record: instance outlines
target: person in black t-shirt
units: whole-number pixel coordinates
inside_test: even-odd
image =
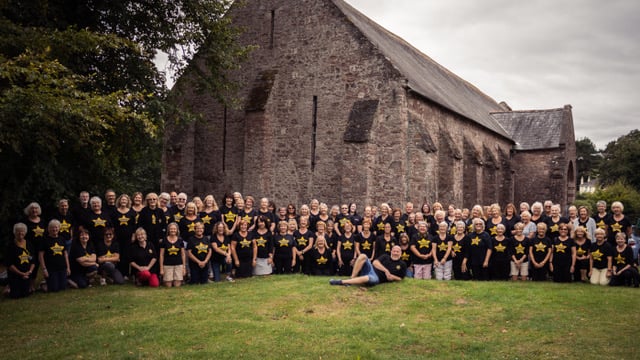
[[[68,253],[65,247],[65,240],[60,234],[61,225],[60,221],[53,219],[48,223],[48,233],[41,243],[41,247],[39,250],[39,258],[43,271],[47,286],[47,291],[52,292],[56,292],[66,289],[67,282],[67,278],[70,274],[70,269],[69,264]]]
[[[391,255],[385,254],[379,257],[372,263],[364,253],[359,255],[354,265],[352,274],[350,279],[342,280],[330,279],[330,285],[366,285],[373,286],[380,283],[396,281],[400,281],[406,276],[406,263],[401,259],[402,249],[397,244],[391,248]]]

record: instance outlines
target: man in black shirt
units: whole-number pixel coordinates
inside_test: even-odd
[[[372,262],[369,259],[365,254],[360,254],[357,258],[353,268],[351,279],[341,280],[330,279],[330,285],[367,285],[372,286],[381,283],[402,280],[406,274],[406,266],[405,262],[401,260],[402,249],[397,245],[392,247],[391,254],[384,254]]]

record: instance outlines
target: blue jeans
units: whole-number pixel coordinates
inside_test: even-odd
[[[369,258],[367,258],[361,269],[359,273],[359,276],[366,276],[370,277],[367,283],[369,285],[375,285],[379,283],[380,281],[378,276]]]

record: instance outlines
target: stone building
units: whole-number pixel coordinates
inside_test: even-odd
[[[241,108],[224,107],[211,96],[193,91],[188,73],[175,84],[174,91],[181,93],[179,105],[203,115],[203,121],[183,126],[172,126],[166,130],[161,187],[165,190],[180,190],[192,194],[213,194],[218,200],[225,191],[237,191],[256,197],[268,196],[278,203],[303,204],[315,197],[330,204],[349,201],[367,204],[437,201],[469,207],[475,204],[501,203],[550,199],[564,205],[573,201],[575,194],[575,143],[570,105],[560,109],[536,111],[512,111],[506,104],[497,102],[356,10],[341,0],[248,0],[243,7],[235,6],[229,11],[235,23],[245,29],[241,43],[258,46],[240,71],[229,75],[243,85],[239,93]]]

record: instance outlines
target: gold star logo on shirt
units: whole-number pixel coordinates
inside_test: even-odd
[[[60,232],[63,233],[69,233],[71,228],[71,224],[70,224],[63,219],[60,225]]]
[[[51,252],[52,250],[52,255],[58,255],[62,256],[65,248],[61,245],[56,242],[51,248],[50,246]]]
[[[381,222],[377,224],[377,230],[380,231],[384,231],[384,229],[385,223],[383,222]]]
[[[621,232],[622,228],[622,225],[619,223],[617,222],[611,225],[611,230],[614,234],[615,233]]]
[[[174,214],[174,221],[177,223],[179,223],[184,216],[179,212],[178,212]]]
[[[457,232],[457,230],[455,226],[451,226],[449,233],[451,235],[455,235]]]
[[[212,218],[207,214],[207,215],[201,218],[201,220],[202,220],[204,224],[211,224],[211,222]]]
[[[626,262],[624,257],[620,254],[619,254],[615,257],[616,265],[620,264],[624,265]]]
[[[396,227],[397,233],[401,233],[405,232],[405,226],[401,224],[398,224]]]
[[[430,246],[430,240],[423,238],[417,241],[417,242],[419,246],[419,249],[423,248],[427,248],[427,250]]]
[[[371,248],[371,243],[368,242],[368,240],[365,240],[361,245],[363,250],[370,250]]]
[[[306,246],[307,244],[307,239],[303,236],[297,240],[298,244],[302,247]]]
[[[607,225],[606,224],[604,221],[605,220],[601,220],[595,225],[599,228],[607,230],[606,229]]]
[[[280,247],[288,247],[289,245],[289,240],[287,240],[287,239],[283,237],[278,243],[279,243]]]
[[[34,237],[42,237],[44,233],[45,230],[44,229],[39,227],[39,225],[35,225],[37,226],[33,229],[34,235]]]
[[[251,243],[251,241],[250,241],[245,238],[239,242],[242,248],[249,247]]]
[[[438,249],[442,252],[446,251],[448,247],[447,243],[443,242],[442,242],[438,245]]]
[[[20,264],[26,263],[27,265],[29,262],[31,257],[28,251],[27,250],[23,250],[22,254],[17,257],[20,259]]]
[[[323,256],[322,256],[316,260],[318,265],[323,265],[327,263],[328,259]]]
[[[170,248],[167,249],[167,251],[170,256],[174,256],[178,255],[179,251],[179,248],[172,244]]]
[[[406,261],[408,261],[410,258],[410,254],[404,251],[403,251],[401,255],[401,260]]]
[[[525,248],[522,244],[518,244],[515,248],[516,252],[516,254],[524,254],[525,252]]]
[[[462,248],[463,247],[456,242],[453,246],[452,248],[454,252],[459,253],[461,252]]]
[[[152,214],[151,219],[151,223],[154,225],[156,225],[156,221],[157,221],[155,214]]]
[[[128,226],[128,221],[129,223],[130,218],[124,215],[122,215],[119,219],[118,217],[119,224],[124,226]]]
[[[252,218],[248,214],[243,217],[242,218],[243,220],[249,224],[250,223],[251,223]]]
[[[386,243],[385,250],[385,252],[390,252],[391,248],[389,243]]]
[[[597,249],[597,250],[591,253],[591,255],[594,261],[601,261],[604,254],[599,250],[601,249]]]
[[[260,236],[256,241],[258,247],[266,247],[266,242],[267,244],[266,238],[265,240],[263,236]]]
[[[228,246],[227,245],[223,243],[223,245],[222,243],[219,247],[221,250],[226,252],[228,248]]]
[[[353,243],[350,241],[344,241],[346,242],[342,243],[342,247],[346,250],[350,250],[353,249]]]
[[[199,244],[195,246],[196,251],[197,249],[197,254],[205,253],[205,255],[208,251],[209,246],[206,244],[202,242],[199,243]]]
[[[99,217],[91,221],[94,223],[94,227],[106,227],[106,220],[103,219]]]
[[[556,253],[565,253],[567,246],[561,243],[556,245],[555,246]]]
[[[552,225],[549,229],[550,231],[550,232],[554,233],[559,232],[559,225],[557,224]]]
[[[477,235],[475,238],[471,239],[471,245],[478,246],[480,242],[480,239]]]
[[[105,255],[107,257],[112,257],[113,255],[110,251],[109,249]]]
[[[497,235],[497,226],[494,226],[490,228],[490,234],[493,235]]]
[[[578,247],[576,252],[577,256],[583,256],[586,252],[585,250],[580,247]]]
[[[188,223],[187,228],[188,232],[195,232],[195,224],[196,226],[195,222],[193,222],[189,224]]]
[[[499,243],[493,248],[497,251],[496,252],[504,253],[504,252],[506,248],[507,247],[502,244],[503,243]]]
[[[230,223],[235,221],[236,215],[231,211],[230,211],[226,214],[224,214],[225,220],[225,222]]]
[[[542,242],[537,242],[539,243],[535,244],[536,252],[545,252],[547,246]]]

